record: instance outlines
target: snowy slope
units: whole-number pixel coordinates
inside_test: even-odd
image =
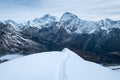
[[[90,34],[95,32],[100,26],[98,26],[96,22],[84,20],[82,20],[77,16],[71,13],[67,12],[66,13],[65,12],[61,18],[60,17],[60,22],[63,27],[65,28],[68,33],[75,33],[79,34],[82,33],[86,33]]]
[[[99,21],[89,21],[80,19],[79,17],[74,14],[67,12],[66,11],[60,19],[59,22],[61,23],[60,26],[62,25],[62,28],[64,26],[67,32],[70,33],[78,33],[78,34],[82,33],[86,33],[90,34],[95,32],[96,31],[100,29],[107,31],[108,34],[110,30],[110,29],[115,28],[120,28],[120,21],[115,21],[107,18]]]
[[[34,20],[26,22],[24,25],[25,27],[25,29],[31,27],[35,27],[41,29],[42,29],[43,26],[47,27],[49,27],[44,25],[49,24],[56,21],[58,19],[54,16],[52,16],[48,14],[44,15],[43,17],[34,19]]]
[[[7,55],[0,57],[1,62],[2,61],[6,60],[10,60],[18,58],[23,56],[24,55],[16,54],[7,54]]]
[[[58,52],[57,51],[51,52],[47,52],[31,55],[14,60],[10,61],[9,61],[5,63],[0,64],[0,80],[119,80],[120,78],[120,74],[116,73],[115,73],[109,69],[103,67],[97,64],[90,62],[84,60],[77,55],[71,51],[67,49],[62,50],[64,51]]]
[[[8,20],[4,21],[5,24],[9,24],[13,26],[16,31],[21,31],[21,30],[23,27],[24,26],[20,23],[18,23],[12,20]]]

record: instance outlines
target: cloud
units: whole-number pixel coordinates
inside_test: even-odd
[[[43,16],[43,15],[48,13],[59,17],[65,12],[71,12],[79,16],[79,17],[84,19],[95,20],[108,17],[108,18],[117,19],[120,15],[120,0],[0,0],[0,9],[1,13],[0,14],[0,18],[6,19],[8,18],[17,19],[15,18],[22,20],[23,18],[27,20],[28,19]]]
[[[31,8],[35,8],[36,6],[36,8],[40,6],[42,1],[43,0],[0,0],[0,7],[3,8],[13,8],[13,9],[17,7],[17,8],[21,8],[19,7],[24,8],[22,7]]]

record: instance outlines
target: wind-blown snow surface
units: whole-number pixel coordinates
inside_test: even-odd
[[[16,54],[10,54],[0,57],[1,62],[2,61],[6,60],[10,60],[18,58],[23,56],[24,55]]]
[[[86,61],[81,58],[73,52],[67,49],[62,50],[64,51],[58,52],[60,51],[48,52],[40,53],[32,55],[27,56],[20,58],[0,64],[0,80],[119,80],[120,78],[120,74],[116,73],[111,70],[94,63]]]

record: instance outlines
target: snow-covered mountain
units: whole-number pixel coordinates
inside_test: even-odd
[[[38,45],[38,44],[33,41],[29,39],[26,39],[22,33],[21,34],[21,30],[19,30],[17,26],[13,25],[12,25],[11,21],[8,25],[8,23],[4,24],[5,23],[0,23],[0,56],[8,54],[13,54],[17,53],[17,54],[22,52],[25,51],[25,52],[28,51],[32,51],[33,45],[35,48],[33,50],[35,51],[39,50],[37,49]]]
[[[6,21],[0,21],[0,45],[1,43],[0,52],[0,56],[3,56],[7,54],[15,53],[19,53],[24,55],[39,52],[50,51],[54,51],[58,50],[59,51],[66,47],[76,52],[81,56],[88,60],[93,61],[98,63],[107,64],[115,63],[119,64],[120,62],[120,21],[115,21],[107,18],[102,20],[96,21],[89,21],[80,19],[79,17],[74,14],[67,12],[65,12],[60,19],[58,19],[54,16],[52,16],[48,14],[40,18],[37,18],[33,20],[27,22],[23,24],[24,23],[18,23],[14,21],[10,20]]]
[[[80,19],[80,18],[73,14],[68,12],[66,12],[66,14],[65,12],[61,18],[60,17],[60,22],[63,22],[61,23],[64,27],[65,26],[66,31],[70,32],[71,34],[71,32],[74,33],[78,33],[78,34],[82,33],[86,33],[90,34],[95,32],[96,31],[100,29],[102,29],[109,32],[110,29],[113,28],[120,28],[120,21],[114,21],[107,18],[106,19],[94,22],[95,21],[88,21]]]
[[[109,32],[110,29],[113,28],[120,28],[120,21],[115,21],[107,18],[102,20],[96,21],[89,21],[80,19],[79,17],[74,14],[67,12],[66,11],[58,21],[58,18],[57,17],[49,15],[50,14],[47,14],[40,18],[36,18],[33,20],[22,23],[18,23],[12,20],[7,20],[2,22],[5,24],[10,24],[17,28],[19,30],[20,27],[20,30],[24,28],[25,29],[27,29],[31,27],[35,27],[41,29],[44,27],[47,28],[49,28],[50,25],[54,23],[58,23],[55,25],[59,28],[64,27],[64,29],[70,33],[89,33],[89,34],[93,33],[99,29],[101,29],[105,30]]]
[[[120,76],[120,74],[97,64],[90,62],[86,61],[78,56],[78,55],[68,49],[64,49],[64,50],[60,52],[60,51],[47,52],[41,53],[36,54],[27,56],[10,61],[0,64],[0,75],[1,75],[0,79],[3,80],[119,80]]]
[[[110,29],[115,28],[120,28],[120,21],[114,21],[107,18],[106,19],[94,22],[95,21],[88,21],[80,19],[79,17],[71,13],[67,12],[65,12],[61,18],[59,19],[61,20],[56,20],[58,19],[54,16],[52,16],[48,14],[40,18],[37,18],[31,21],[28,21],[27,24],[26,22],[24,26],[26,27],[25,29],[29,27],[35,27],[41,29],[45,27],[45,28],[49,28],[51,24],[55,23],[57,22],[56,26],[59,28],[63,27],[69,34],[74,33],[78,34],[82,33],[86,33],[90,34],[94,33],[94,32],[99,30],[100,29],[107,31],[107,33],[108,33]]]
[[[37,18],[31,21],[29,21],[25,23],[24,22],[25,29],[28,29],[30,27],[35,27],[41,29],[43,28],[41,27],[45,27],[43,26],[48,27],[50,26],[45,26],[45,25],[56,21],[58,19],[54,16],[52,16],[48,14],[46,14],[46,15],[40,18]]]
[[[22,23],[18,23],[12,20],[7,20],[2,23],[7,24],[9,24],[13,26],[17,31],[21,31],[21,29],[22,29],[24,25]]]

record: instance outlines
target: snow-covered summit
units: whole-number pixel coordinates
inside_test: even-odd
[[[77,19],[79,18],[75,15],[71,13],[67,12],[66,11],[60,19],[60,21],[67,21],[75,19]]]
[[[78,33],[78,34],[82,33],[86,33],[90,34],[93,33],[99,29],[103,29],[103,30],[107,31],[108,34],[109,30],[109,29],[116,28],[120,28],[120,21],[115,21],[108,18],[102,20],[95,22],[97,21],[89,21],[80,19],[79,17],[74,14],[73,14],[69,12],[65,12],[61,18],[60,19],[60,20],[62,27],[64,26],[67,32],[70,33]]]
[[[11,24],[9,25],[13,26],[16,31],[20,31],[20,28],[23,26],[21,24],[16,22],[12,20],[7,20],[3,22],[5,23],[3,24]]]
[[[34,19],[33,22],[38,23],[39,23],[43,24],[44,22],[44,24],[47,23],[54,21],[56,21],[58,19],[54,16],[52,16],[48,14],[44,15],[43,17]]]
[[[66,13],[65,12],[61,18],[60,17],[61,26],[65,28],[67,32],[71,34],[72,33],[78,33],[76,34],[85,33],[90,33],[88,34],[94,33],[97,29],[98,28],[96,24],[96,22],[83,20],[78,17],[75,15],[71,13],[67,12]]]
[[[77,55],[73,52],[68,49],[64,49],[64,50],[60,52],[58,51],[49,52],[45,52],[41,54],[41,53],[36,54],[27,56],[10,61],[0,64],[0,75],[1,75],[0,79],[3,80],[118,80],[120,75],[120,74],[114,72],[106,68],[94,63],[86,61],[82,59]]]
[[[116,24],[118,22],[113,20],[112,20],[108,18],[104,19],[103,19],[97,22],[100,24],[102,25],[100,26],[109,26],[113,24]]]
[[[43,17],[34,19],[35,20],[28,21],[25,25],[25,29],[29,28],[30,27],[35,27],[41,29],[41,25],[43,27],[44,26],[47,24],[51,24],[49,23],[57,21],[57,18],[54,16],[52,16],[48,14],[44,15]],[[48,26],[46,26],[46,27],[47,27]]]
[[[100,26],[100,28],[107,31],[108,34],[110,30],[110,29],[115,28],[119,28],[120,30],[120,21],[115,21],[108,18],[104,19],[103,19],[97,22],[98,26]]]

